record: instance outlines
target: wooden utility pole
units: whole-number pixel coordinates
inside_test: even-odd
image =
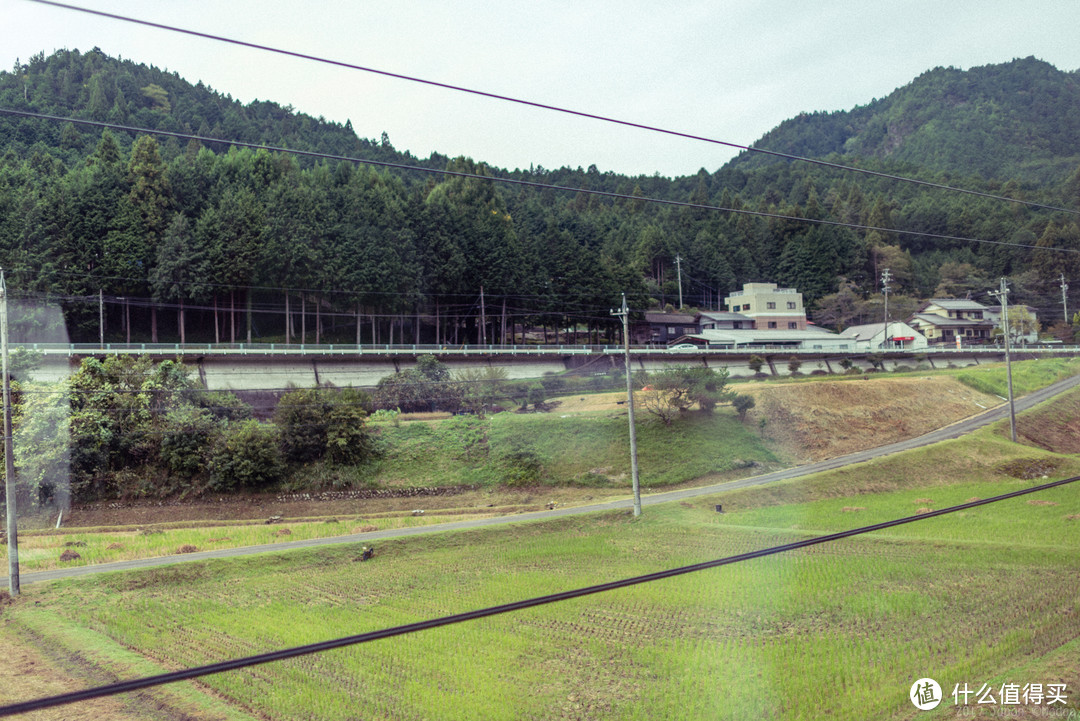
[[[633,515],[638,518],[641,514],[641,504],[636,437],[635,411],[632,382],[631,363],[630,353],[629,314],[625,293],[622,293],[622,305],[620,311],[611,311],[612,316],[621,317],[623,328],[624,354],[626,379],[632,478],[633,499]]]
[[[8,354],[8,310],[6,286],[2,269],[0,269],[0,371],[3,375],[2,389],[5,470],[6,532],[8,551],[8,565],[9,591],[11,596],[18,596],[20,592],[16,511],[16,496],[10,396],[10,388]]]
[[[481,284],[480,289],[480,329],[479,340],[481,345],[486,345],[487,341],[486,326],[486,316],[484,294],[483,286]]]
[[[890,290],[889,283],[891,279],[890,270],[887,268],[883,270],[881,279],[882,283],[882,290],[884,297],[884,337],[883,342],[886,349],[890,347],[888,328],[889,321],[888,306],[888,298]]]
[[[1060,277],[1062,296],[1064,319],[1065,325],[1071,325],[1067,309],[1067,294],[1068,284],[1066,283],[1064,274],[1062,273]]]
[[[1001,277],[999,290],[989,294],[998,298],[1001,305],[1001,313],[1003,332],[1005,344],[1005,353],[1007,374],[1008,399],[1010,415],[1010,432],[1012,442],[1017,442],[1016,424],[1014,402],[1014,397],[1011,370],[1010,343],[1010,330],[1008,316],[1008,295],[1009,291],[1006,278]]]
[[[681,311],[684,306],[681,275],[681,258],[678,254],[675,259],[677,270],[679,297],[679,310]]]

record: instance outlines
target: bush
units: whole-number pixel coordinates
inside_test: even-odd
[[[328,456],[332,462],[342,464],[355,464],[363,462],[375,454],[375,444],[366,425],[367,409],[370,405],[370,397],[365,393],[353,388],[340,389],[323,387],[315,389],[295,390],[284,395],[275,410],[274,421],[280,432],[282,454],[288,462],[307,463]]]
[[[745,394],[739,394],[733,399],[732,404],[736,411],[740,421],[744,421],[749,410],[753,408],[756,404],[753,397]]]
[[[219,424],[208,411],[187,406],[168,411],[164,419],[164,431],[161,444],[161,460],[169,471],[189,477],[194,476],[207,467],[211,448],[220,430]]]
[[[751,355],[747,364],[750,369],[755,375],[761,373],[761,370],[765,363],[764,359],[757,355]]]
[[[326,454],[330,461],[337,464],[356,465],[364,462],[377,455],[377,445],[365,422],[367,414],[364,408],[367,396],[362,392],[348,387],[334,394],[334,402],[327,413]]]
[[[280,480],[285,473],[285,463],[280,449],[277,429],[274,425],[263,424],[255,420],[248,420],[228,427],[213,452],[210,472],[211,488],[220,492],[240,488],[257,488],[267,486]]]
[[[291,462],[302,463],[320,459],[326,451],[327,439],[327,409],[317,389],[302,389],[289,392],[282,396],[274,412],[274,422],[280,432],[282,450],[286,459]]]

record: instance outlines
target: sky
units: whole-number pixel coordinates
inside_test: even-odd
[[[748,146],[781,122],[802,112],[847,110],[885,96],[935,66],[969,68],[1033,55],[1069,72],[1080,69],[1080,3],[1075,0],[933,0],[705,1],[483,0],[297,1],[261,0],[69,0],[71,4],[372,68]],[[426,158],[431,152],[468,157],[504,168],[597,166],[601,172],[673,176],[716,170],[737,153],[734,149],[495,100],[103,18],[25,0],[0,0],[0,69],[56,49],[101,50],[107,54],[163,68],[243,101],[271,100],[317,117],[352,125],[360,136],[377,139],[385,131],[394,147]]]

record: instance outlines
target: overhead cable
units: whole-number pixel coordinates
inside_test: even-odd
[[[1062,486],[1080,480],[1080,475],[946,508],[740,554],[637,576],[427,620],[295,647],[205,665],[24,702],[0,706],[0,717],[113,695],[248,667],[312,654],[521,610],[665,579],[832,542],[932,518]]]
[[[1028,206],[1080,215],[1080,211],[1058,207],[891,174],[790,154],[735,143],[577,110],[388,71],[275,47],[116,14],[49,0],[29,0],[37,3],[210,40],[363,72],[487,98],[643,130],[727,147],[754,153],[882,178]]]
[[[802,217],[738,208],[729,208],[698,203],[640,196],[630,194],[543,183],[532,181],[372,160],[319,152],[279,147],[247,142],[208,137],[173,131],[128,126],[112,123],[17,110],[9,108],[0,108],[0,114],[57,121],[152,135],[159,135],[207,143],[216,143],[323,159],[370,165],[401,170],[414,171],[536,188],[586,194],[626,201],[646,202],[675,207],[715,211],[810,224],[941,240],[1074,253],[1080,253],[1080,249],[1051,247],[948,235]],[[29,0],[36,3],[45,0]]]

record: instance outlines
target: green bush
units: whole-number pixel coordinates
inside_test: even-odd
[[[213,452],[210,469],[210,487],[217,491],[226,491],[241,488],[259,488],[268,486],[281,480],[285,471],[285,462],[280,448],[277,427],[254,420],[246,420],[228,427]]]
[[[167,412],[164,419],[164,429],[161,445],[161,460],[169,471],[189,477],[193,477],[206,469],[214,442],[220,431],[220,423],[206,410],[185,406]]]
[[[297,389],[284,394],[279,401],[274,413],[274,423],[279,428],[282,450],[287,461],[297,463],[304,463],[320,459],[326,451],[328,426],[327,409],[319,389]]]
[[[744,421],[749,410],[753,408],[756,405],[755,400],[752,396],[744,394],[739,394],[734,397],[732,404],[736,411],[740,421]]]

